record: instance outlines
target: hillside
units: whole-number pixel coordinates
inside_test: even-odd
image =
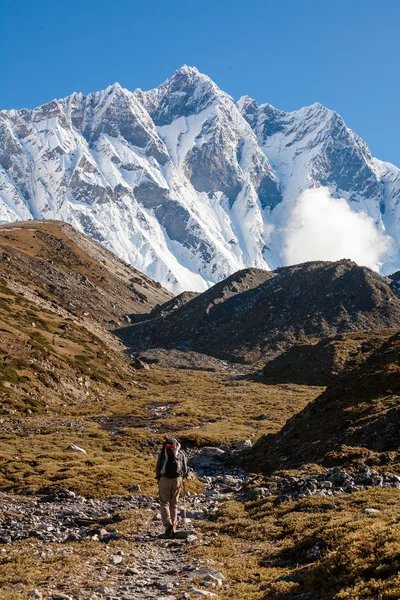
[[[133,312],[149,312],[154,306],[170,297],[168,292],[123,262],[97,243],[65,224],[58,222],[29,222],[0,226],[0,408],[7,414],[27,414],[44,412],[48,404],[67,402],[82,402],[90,395],[114,395],[116,386],[129,376],[129,366],[123,355],[123,348],[108,330],[124,320],[126,314]]]
[[[306,344],[296,344],[264,365],[263,376],[266,381],[287,382],[309,385],[327,385],[332,383],[341,375],[359,366],[385,340],[395,333],[394,329],[371,331],[341,334],[323,339],[319,342]]]
[[[70,314],[80,318],[86,317],[109,329],[124,320],[125,314],[150,312],[155,305],[169,300],[172,295],[155,282],[122,261],[98,243],[79,232],[70,225],[55,221],[28,221],[0,225],[0,275],[8,282],[8,286],[34,302],[53,305],[57,310],[62,308]]]
[[[288,422],[278,434],[259,439],[253,450],[251,460],[257,462],[263,468],[270,468],[299,466],[312,462],[337,462],[346,461],[346,454],[357,456],[368,456],[368,451],[381,457],[384,462],[389,461],[400,462],[400,441],[398,424],[400,412],[400,333],[396,333],[375,350],[358,368],[346,374]]]
[[[341,333],[400,327],[400,301],[391,290],[388,279],[364,267],[360,267],[347,259],[336,262],[312,262],[279,269],[273,272],[251,269],[240,271],[166,315],[136,324],[116,331],[124,343],[139,351],[160,347],[167,349],[191,350],[223,359],[241,362],[270,359],[297,343],[311,342]]]

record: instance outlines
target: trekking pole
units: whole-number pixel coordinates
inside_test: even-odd
[[[186,486],[185,479],[183,479],[183,498],[184,516],[184,528],[186,531],[187,527],[187,520],[186,501]]]

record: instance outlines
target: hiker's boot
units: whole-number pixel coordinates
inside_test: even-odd
[[[172,538],[174,534],[174,528],[172,524],[170,522],[166,527],[165,532],[165,536],[168,538]]]
[[[176,525],[173,525],[172,528],[171,534],[171,538],[173,538],[174,540],[176,533]]]

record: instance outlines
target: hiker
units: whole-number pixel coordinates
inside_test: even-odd
[[[165,528],[165,535],[169,538],[173,538],[176,532],[177,516],[177,509],[179,494],[183,484],[183,478],[187,478],[188,474],[187,458],[185,454],[181,449],[181,445],[176,438],[168,438],[164,443],[157,461],[156,472],[156,477],[158,481],[159,491],[159,497],[161,508],[162,523]]]

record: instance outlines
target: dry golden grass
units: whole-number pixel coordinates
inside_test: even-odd
[[[216,560],[230,579],[231,589],[221,596],[223,600],[240,598],[244,600],[275,599],[289,599],[300,593],[316,593],[321,600],[333,598],[344,600],[393,600],[400,597],[400,581],[398,573],[400,566],[400,528],[399,491],[392,489],[376,489],[349,495],[342,494],[334,498],[335,510],[326,510],[327,499],[317,497],[282,504],[279,508],[274,506],[272,497],[256,503],[227,502],[213,523],[203,523],[204,530],[218,532],[214,544],[195,549],[194,554]],[[323,549],[321,555],[313,558],[309,552],[318,542]],[[382,510],[378,515],[370,516],[362,512],[366,506]]]

